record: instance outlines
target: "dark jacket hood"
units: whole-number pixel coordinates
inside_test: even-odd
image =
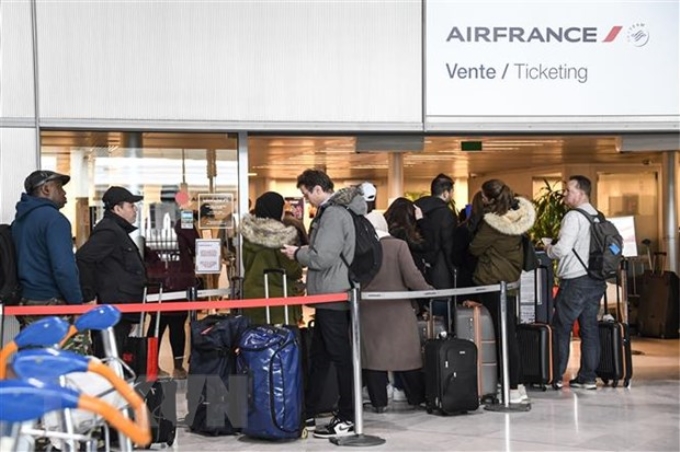
[[[22,193],[20,201],[16,205],[16,220],[21,220],[28,214],[37,208],[48,206],[53,208],[59,210],[58,206],[51,200],[47,198],[37,197],[29,195]]]
[[[250,215],[246,215],[242,220],[239,230],[243,237],[245,239],[252,243],[260,245],[268,248],[279,249],[285,244],[293,244],[297,237],[297,230],[292,226],[287,226],[281,222],[273,219],[265,218],[260,218]]]
[[[432,211],[442,208],[447,208],[447,203],[439,197],[433,196],[425,196],[415,201],[415,205],[419,207],[424,215],[428,215]]]

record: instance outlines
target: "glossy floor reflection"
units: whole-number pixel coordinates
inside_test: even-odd
[[[506,414],[488,412],[482,409],[468,415],[445,417],[430,415],[421,410],[411,410],[403,403],[393,403],[383,415],[364,410],[364,434],[378,436],[387,440],[384,445],[368,448],[354,447],[350,450],[457,451],[601,451],[680,451],[680,341],[634,338],[633,349],[641,354],[634,354],[634,377],[630,389],[599,386],[597,391],[573,390],[566,387],[560,391],[529,391],[533,406],[530,412]],[[337,450],[340,448],[326,440],[312,438],[283,443],[262,442],[236,436],[216,437],[205,437],[193,434],[182,428],[179,432],[175,449],[183,451],[261,451],[303,450],[310,451]],[[570,371],[576,371],[579,356],[578,349],[579,343],[577,339],[572,344]],[[186,411],[184,395],[178,395],[178,408],[182,417]]]

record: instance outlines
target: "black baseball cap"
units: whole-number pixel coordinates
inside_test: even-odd
[[[106,209],[112,209],[116,205],[125,202],[135,203],[142,200],[144,196],[134,195],[131,192],[124,188],[119,186],[112,186],[105,192],[102,198]]]
[[[62,186],[67,184],[70,180],[70,176],[65,175],[57,173],[52,171],[46,170],[36,170],[26,177],[24,184],[25,192],[28,194],[32,193],[34,189],[47,183],[56,180],[61,180]]]

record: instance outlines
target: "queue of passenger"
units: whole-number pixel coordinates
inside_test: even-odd
[[[536,215],[531,201],[518,196],[500,179],[487,180],[473,197],[472,206],[460,226],[449,205],[453,195],[453,179],[441,173],[431,181],[431,194],[414,202],[400,197],[391,203],[384,215],[374,210],[366,215],[378,234],[382,251],[382,264],[376,276],[361,289],[380,292],[439,289],[519,280],[523,261],[522,236],[532,228]],[[110,187],[103,196],[105,216],[94,228],[88,241],[73,255],[71,251],[70,222],[58,211],[67,203],[64,187],[70,176],[39,170],[27,176],[12,231],[18,255],[18,277],[23,289],[23,305],[138,302],[142,298],[148,270],[129,234],[134,231],[139,197],[122,187]],[[324,171],[308,169],[298,176],[297,186],[307,202],[317,209],[308,236],[301,222],[285,214],[285,198],[276,192],[266,192],[257,198],[253,211],[242,219],[239,231],[243,240],[244,298],[263,298],[265,269],[284,269],[283,275],[276,273],[270,278],[269,297],[282,297],[285,277],[289,292],[285,295],[335,293],[350,290],[351,284],[348,264],[355,255],[355,228],[349,211],[362,216],[375,204],[375,187],[371,183],[334,190],[334,183]],[[348,303],[317,304],[306,398],[306,426],[317,437],[325,438],[354,434],[353,368]],[[425,308],[406,300],[361,302],[362,364],[370,402],[378,413],[387,407],[387,371],[396,371],[410,405],[419,406],[424,402],[423,364],[417,318]],[[560,243],[548,249],[548,254],[561,259],[559,274],[568,288],[577,283],[570,278],[572,271],[579,282],[584,276],[568,261],[570,254],[561,244],[573,235],[580,250],[587,249],[585,223],[577,215],[565,217]],[[507,309],[507,348],[509,356],[511,403],[528,403],[528,398],[520,380],[520,354],[514,327],[517,322],[515,309]],[[317,407],[331,363],[335,369],[339,394],[338,411],[326,426],[316,426]],[[580,312],[592,319],[594,301],[587,299],[588,307],[559,308],[558,361],[560,376],[566,370],[568,325]],[[185,314],[163,324],[169,326],[176,378],[186,377],[183,364]],[[176,227],[183,269],[193,269],[196,231]],[[568,203],[588,207],[589,180],[580,176],[570,179]],[[595,352],[589,352],[574,385],[593,389]],[[484,294],[474,301],[487,307],[499,336],[498,294]],[[119,350],[138,319],[137,315],[126,315],[115,329]],[[265,321],[263,307],[244,311],[257,324]],[[80,337],[74,342],[81,353],[89,353],[89,337]],[[300,306],[291,307],[290,323],[297,324],[303,320]],[[431,315],[444,315],[447,300],[438,300]],[[283,323],[282,308],[272,308],[271,323]],[[32,317],[22,317],[22,325],[32,322]],[[302,290],[303,268],[308,269]],[[597,284],[592,298],[602,290]],[[593,340],[584,345],[593,350]],[[511,292],[508,306],[514,305]]]

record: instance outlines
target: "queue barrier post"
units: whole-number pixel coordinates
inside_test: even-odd
[[[354,421],[355,435],[328,439],[332,443],[341,446],[352,446],[356,447],[375,446],[383,444],[387,441],[380,437],[363,434],[363,405],[362,400],[361,353],[360,314],[359,302],[361,298],[359,287],[353,287],[349,293],[349,297],[351,317],[352,350],[353,372],[354,404],[355,421]]]

